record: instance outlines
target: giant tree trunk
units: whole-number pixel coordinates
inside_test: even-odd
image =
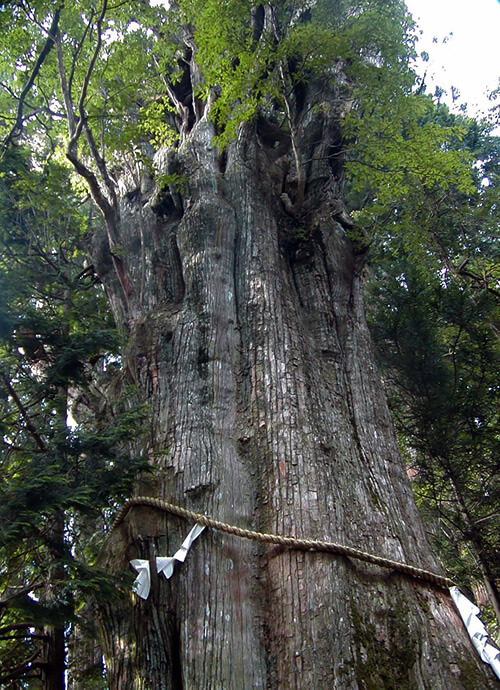
[[[304,160],[309,159],[305,202],[297,218],[287,215],[279,196],[285,191],[293,198],[294,177],[282,147],[247,124],[222,158],[212,144],[213,128],[205,118],[199,119],[176,155],[170,154],[168,170],[187,177],[181,197],[165,190],[150,197],[130,192],[122,210],[122,230],[133,292],[125,309],[111,263],[96,249],[96,263],[118,318],[127,323],[130,336],[124,364],[150,406],[151,430],[146,450],[156,471],[151,485],[137,489],[233,524],[263,531],[336,541],[431,570],[440,570],[428,545],[397,446],[391,420],[375,367],[363,309],[361,260],[334,215],[335,170],[328,165],[328,146],[336,134],[336,121],[323,110],[310,111],[301,130]],[[275,548],[208,530],[203,533],[170,581],[153,577],[151,594],[145,602],[131,594],[121,605],[102,606],[100,617],[110,686],[114,690],[177,688],[249,689],[254,688],[479,688],[495,684],[476,656],[448,595],[423,583],[340,556]],[[129,569],[128,559],[172,555],[192,525],[149,507],[134,508],[109,540],[105,555],[111,570]]]

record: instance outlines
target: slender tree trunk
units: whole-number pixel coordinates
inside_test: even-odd
[[[64,690],[65,686],[64,672],[65,668],[65,648],[64,629],[60,626],[48,626],[43,630],[47,636],[46,649],[46,654],[42,671],[43,690]]]
[[[88,624],[84,630],[77,624],[73,624],[71,632],[68,641],[68,673],[67,690],[100,690],[105,687],[103,675],[102,652],[97,640],[89,638]],[[89,606],[88,616],[94,615]],[[82,614],[86,617],[86,610]]]
[[[44,627],[43,632],[45,636],[44,647],[44,663],[42,667],[42,684],[43,690],[65,690],[65,679],[66,657],[64,624],[60,622]],[[53,597],[53,591],[59,589],[66,576],[64,569],[58,562],[62,556],[64,548],[64,536],[65,516],[61,510],[52,517],[50,529],[50,544],[49,549],[50,557],[54,564],[51,568],[45,597],[49,605]]]
[[[342,226],[334,219],[328,190],[337,187],[328,163],[329,142],[335,139],[336,121],[323,109],[311,110],[301,129],[303,160],[309,160],[306,195],[300,216],[288,217],[280,201],[280,193],[294,194],[287,156],[276,158],[273,142],[262,143],[252,125],[244,126],[223,158],[212,146],[213,128],[204,118],[196,124],[176,156],[177,172],[188,177],[181,212],[166,189],[152,200],[139,197],[122,207],[122,230],[133,289],[126,308],[129,343],[124,363],[150,406],[150,435],[147,448],[156,479],[138,490],[214,516],[223,521],[263,531],[336,541],[421,567],[440,570],[428,545],[397,446],[390,417],[375,366],[363,310],[361,257],[355,254]],[[442,688],[493,687],[494,682],[477,657],[448,595],[404,576],[337,556],[276,548],[207,530],[202,534],[171,580],[157,579],[153,569],[151,594],[145,602],[130,593],[121,604],[101,605],[99,616],[110,686],[114,690],[177,688],[249,689],[260,688]],[[172,555],[192,525],[148,507],[134,508],[108,541],[104,558],[113,571],[129,570],[129,559]],[[120,297],[120,284],[94,239],[94,261],[114,305]],[[141,268],[141,251],[146,257],[146,276]],[[141,247],[139,216],[142,212],[143,242]],[[137,299],[143,285],[143,305]]]
[[[42,684],[43,690],[65,690],[67,665],[65,619],[59,612],[59,620],[44,629],[47,639],[45,646],[46,653],[45,664],[42,673]],[[64,510],[59,510],[51,518],[47,537],[48,541],[47,550],[51,561],[46,596],[49,605],[54,598],[55,593],[60,596],[67,574],[62,563],[65,553],[66,546],[65,541],[66,517]],[[67,427],[68,403],[68,384],[64,384],[58,387],[58,394],[53,402],[56,418],[55,433],[66,433]],[[64,300],[62,306],[64,317],[62,322],[61,335],[68,336],[69,322],[68,311],[70,307],[70,296],[69,287],[64,290]],[[71,266],[68,262],[66,269],[66,276],[69,286],[71,279]],[[66,246],[70,246],[66,228]],[[60,605],[60,600],[56,603]]]
[[[460,489],[451,473],[450,472],[449,477],[457,503],[458,508],[464,524],[466,535],[466,539],[471,544],[476,561],[479,567],[491,607],[492,606],[498,621],[500,624],[500,595],[488,563],[483,556],[484,546],[482,536],[480,531],[472,519],[464,498]]]

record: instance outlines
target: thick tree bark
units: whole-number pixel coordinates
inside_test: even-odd
[[[309,160],[304,208],[294,219],[284,209],[279,195],[295,196],[289,157],[247,124],[222,158],[212,144],[213,128],[205,119],[198,121],[176,156],[176,171],[187,176],[182,208],[167,189],[150,199],[132,192],[122,207],[122,231],[133,290],[126,305],[119,306],[121,285],[95,239],[94,259],[119,319],[125,316],[130,337],[124,364],[151,407],[148,453],[155,470],[154,481],[137,489],[232,523],[262,531],[336,541],[428,569],[439,570],[427,542],[395,440],[392,424],[374,363],[363,309],[361,260],[335,217],[337,179],[328,161],[329,143],[337,136],[335,118],[324,109],[310,110],[301,127],[302,160]],[[100,619],[110,686],[114,690],[176,688],[429,688],[447,690],[495,685],[470,644],[448,594],[402,576],[339,556],[275,548],[206,530],[169,581],[152,576],[152,592],[145,602],[131,594],[119,605],[101,606]],[[108,541],[105,558],[111,570],[129,569],[129,559],[173,555],[191,525],[150,508],[134,508]]]

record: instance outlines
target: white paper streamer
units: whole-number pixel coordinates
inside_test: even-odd
[[[465,625],[472,642],[479,654],[482,661],[490,665],[498,678],[500,679],[500,650],[488,643],[488,634],[484,625],[479,618],[480,610],[477,606],[461,593],[457,587],[450,587],[450,594],[458,610]]]
[[[184,562],[188,552],[192,544],[197,537],[202,533],[205,528],[203,525],[195,524],[176,553],[174,554],[173,559]]]
[[[172,578],[175,561],[184,562],[191,546],[195,540],[203,531],[206,527],[196,524],[190,531],[180,547],[172,557],[156,557],[156,569],[158,574],[162,572],[167,579]],[[150,591],[151,584],[150,565],[149,560],[141,559],[135,559],[130,561],[131,566],[138,572],[136,579],[133,584],[132,589],[138,596],[144,599],[148,598]]]
[[[142,559],[135,559],[130,561],[130,563],[134,569],[138,572],[138,574],[132,586],[132,590],[141,598],[145,599],[149,596],[151,582],[149,561]]]
[[[166,578],[167,579],[171,578],[173,574],[174,564],[174,557],[158,557],[156,560],[157,573],[163,573]]]

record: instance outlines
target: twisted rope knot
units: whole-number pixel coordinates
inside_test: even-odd
[[[272,543],[295,549],[310,551],[319,551],[339,554],[385,568],[393,570],[419,580],[429,582],[438,587],[447,590],[455,584],[451,579],[430,571],[397,561],[365,552],[359,549],[332,542],[264,533],[235,526],[217,520],[207,515],[198,513],[160,499],[152,497],[135,497],[128,500],[116,517],[112,525],[110,532],[117,528],[133,506],[149,506],[170,513],[212,529],[243,538],[254,540],[263,543]]]

